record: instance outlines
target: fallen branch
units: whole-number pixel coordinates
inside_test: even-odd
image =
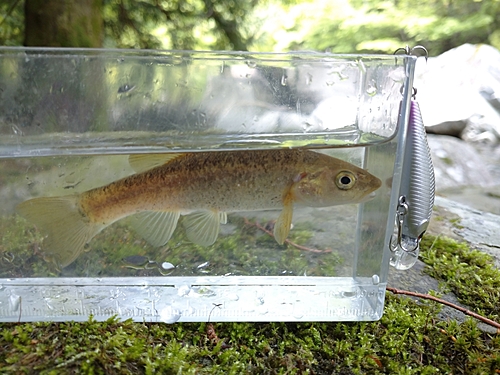
[[[332,251],[331,249],[321,250],[311,248],[301,245],[297,244],[293,242],[288,239],[285,239],[285,243],[286,243],[300,250],[316,253],[331,253]],[[244,217],[244,221],[246,225],[252,226],[256,227],[270,236],[274,238],[274,234],[269,230],[262,226],[257,222],[253,223],[248,220],[248,219]]]
[[[415,297],[434,301],[453,308],[460,311],[466,315],[473,317],[487,324],[496,328],[500,331],[500,323],[494,321],[483,316],[473,312],[467,309],[450,302],[430,295],[429,294],[425,294],[403,290],[398,289],[390,287],[386,287],[386,289],[394,294],[399,294],[411,296]]]

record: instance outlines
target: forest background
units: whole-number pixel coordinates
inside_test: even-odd
[[[0,45],[15,46],[27,46],[170,49],[274,51],[307,50],[328,51],[338,53],[391,53],[396,49],[407,44],[413,46],[419,44],[426,46],[431,55],[436,55],[464,43],[486,43],[500,49],[500,0],[424,0],[416,2],[409,0],[281,0],[139,0],[81,0],[77,1],[55,0],[0,0]]]

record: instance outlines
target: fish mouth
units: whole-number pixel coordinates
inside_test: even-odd
[[[377,193],[376,191],[373,191],[362,198],[359,202],[360,203],[364,203],[370,201],[376,197]]]

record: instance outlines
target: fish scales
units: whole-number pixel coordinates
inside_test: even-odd
[[[270,209],[277,209],[281,207],[282,192],[297,174],[306,169],[307,164],[313,164],[318,158],[319,154],[310,152],[306,153],[300,150],[274,150],[249,153],[245,151],[218,153],[211,152],[186,154],[164,165],[142,173],[130,176],[104,187],[95,189],[82,194],[81,205],[86,212],[92,212],[95,219],[101,221],[109,220],[126,212],[142,210],[170,210],[215,209],[228,212]]]

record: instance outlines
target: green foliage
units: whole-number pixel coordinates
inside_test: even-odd
[[[423,44],[433,56],[464,43],[488,43],[500,49],[500,2],[496,0],[459,0],[455,1],[441,0],[434,1],[384,0],[369,1],[355,0],[312,0],[300,2],[293,0],[284,1],[268,0],[235,1],[197,0],[189,1],[143,0],[104,0],[102,7],[105,30],[105,47],[135,48],[203,49],[224,49],[266,51],[284,51],[296,49],[328,50],[339,53],[391,53],[396,49],[405,45]],[[23,40],[24,18],[22,2],[13,0],[7,3],[0,4],[0,15],[6,19],[0,27],[0,44],[11,45],[21,45]]]
[[[311,3],[301,4],[304,12],[290,13],[291,20],[286,21],[288,25],[287,42],[281,42],[282,48],[328,50],[339,53],[392,53],[396,49],[407,44],[412,46],[420,44],[425,46],[434,56],[464,43],[489,43],[499,47],[497,38],[493,32],[500,29],[500,21],[494,15],[500,13],[500,2],[494,0],[473,2],[469,1],[450,2],[446,1],[372,1],[318,0]],[[313,12],[305,12],[310,6]]]
[[[22,1],[15,0],[13,1],[6,1],[0,2],[0,45],[13,46],[22,45],[24,36],[24,16],[22,4]]]

